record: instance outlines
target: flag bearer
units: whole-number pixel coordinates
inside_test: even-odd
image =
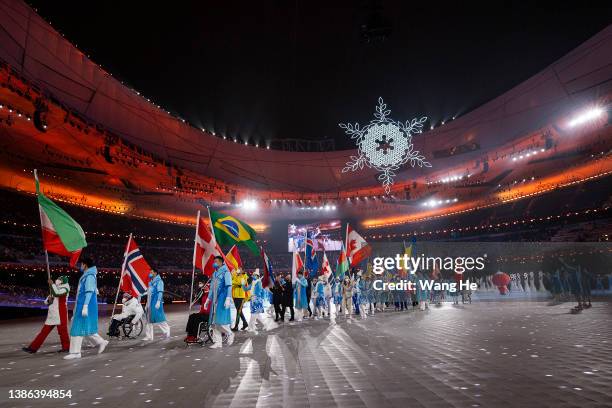
[[[148,289],[147,304],[147,313],[148,321],[146,327],[145,336],[144,340],[153,340],[154,336],[154,326],[159,327],[167,340],[170,336],[170,328],[167,322],[163,307],[163,299],[164,285],[163,281],[155,269],[151,269],[149,276],[150,280]]]
[[[89,337],[94,343],[98,345],[98,354],[102,353],[108,344],[108,341],[103,339],[98,333],[97,281],[97,269],[91,258],[85,258],[80,264],[80,269],[83,274],[79,281],[74,312],[71,324],[70,335],[70,347],[69,354],[63,359],[72,359],[81,358],[81,348],[84,337]]]
[[[67,276],[60,276],[54,282],[50,279],[48,280],[50,293],[45,302],[48,306],[48,311],[46,320],[40,332],[28,347],[24,347],[23,350],[30,353],[36,353],[45,340],[49,333],[56,327],[60,338],[62,347],[58,352],[68,352],[70,345],[67,326],[68,324],[67,301],[70,288]]]
[[[222,347],[222,333],[226,334],[227,338],[227,345],[231,345],[234,340],[234,333],[230,330],[231,318],[231,314],[230,307],[232,303],[232,295],[231,291],[232,285],[232,279],[230,271],[224,263],[223,257],[217,255],[212,263],[215,270],[212,276],[211,288],[205,307],[212,305],[211,309],[210,320],[213,331],[213,344],[209,348],[218,348]]]

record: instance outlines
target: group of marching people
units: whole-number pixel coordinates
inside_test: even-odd
[[[410,302],[414,308],[419,303],[424,310],[429,299],[429,293],[399,293],[395,299],[384,296],[385,292],[374,290],[371,277],[363,275],[362,271],[354,269],[342,277],[322,276],[309,278],[302,269],[295,276],[279,274],[272,279],[273,284],[268,288],[263,287],[259,269],[250,276],[238,268],[231,273],[222,256],[214,257],[212,275],[199,282],[200,293],[192,304],[200,300],[200,310],[189,315],[185,341],[189,343],[197,341],[200,324],[206,322],[212,329],[212,348],[221,348],[223,343],[231,345],[239,328],[256,334],[258,322],[266,332],[277,327],[279,322],[283,322],[288,308],[290,313],[289,321],[299,321],[310,318],[318,319],[327,318],[334,324],[337,316],[346,316],[349,320],[355,315],[364,318],[395,303],[395,310],[408,310]],[[82,275],[78,284],[72,318],[69,328],[67,301],[70,290],[67,276],[60,276],[54,281],[49,280],[50,294],[46,301],[49,306],[47,319],[40,332],[24,351],[35,354],[55,326],[61,339],[61,352],[67,353],[64,359],[80,359],[83,340],[87,338],[97,346],[100,355],[110,342],[98,335],[97,269],[91,258],[85,258],[78,264]],[[112,314],[108,337],[119,337],[119,326],[128,320],[134,322],[144,320],[145,341],[153,340],[155,327],[160,330],[164,338],[170,338],[170,327],[165,316],[163,303],[164,283],[156,270],[150,270],[147,300],[144,310],[138,297],[133,297],[128,291],[122,295],[122,313]],[[248,323],[242,310],[247,306],[251,309]],[[268,305],[273,306],[274,319],[265,311]],[[235,319],[232,323],[232,304],[236,310]]]
[[[85,258],[77,265],[82,274],[78,283],[72,317],[69,328],[67,301],[70,293],[70,287],[67,276],[60,276],[55,281],[48,279],[50,293],[45,302],[48,306],[47,317],[41,330],[32,342],[27,346],[22,350],[29,353],[36,353],[52,330],[56,327],[60,337],[61,345],[60,353],[66,353],[65,360],[81,358],[82,341],[86,338],[96,345],[98,354],[103,353],[110,342],[98,334],[97,269],[92,258]],[[158,327],[166,337],[170,338],[170,328],[166,320],[163,308],[163,297],[164,287],[162,279],[155,270],[151,270],[149,276],[150,280],[148,286],[146,312],[142,307],[140,300],[127,292],[122,295],[122,312],[112,316],[108,336],[115,336],[118,332],[118,326],[126,319],[139,320],[146,314],[145,336],[143,340],[152,340],[154,327]]]
[[[559,304],[563,299],[570,300],[572,295],[577,303],[575,307],[571,309],[571,313],[580,313],[583,309],[588,309],[592,307],[591,298],[591,282],[593,275],[588,269],[575,262],[575,266],[569,263],[560,257],[558,259],[560,267],[550,274],[550,291],[555,301]]]

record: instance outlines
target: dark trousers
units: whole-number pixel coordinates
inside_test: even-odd
[[[189,315],[189,316],[186,328],[187,335],[197,337],[199,333],[198,332],[199,323],[208,321],[208,314],[200,313],[193,313]]]
[[[287,307],[290,308],[291,320],[295,319],[294,318],[294,309],[293,300],[290,300],[292,301],[282,304],[283,314],[283,321],[284,319],[284,312]]]
[[[119,327],[123,322],[123,320],[121,320],[111,319],[111,323],[107,335],[115,337],[119,337],[120,335]]]
[[[243,325],[244,328],[248,325],[244,315],[242,311],[242,307],[244,303],[245,299],[243,298],[234,298],[234,301],[237,312],[235,325],[234,326],[235,329],[237,329],[241,318]]]
[[[284,320],[284,316],[285,310],[281,303],[279,302],[274,302],[275,318],[276,321],[280,320]]]

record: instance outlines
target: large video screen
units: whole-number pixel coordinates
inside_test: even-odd
[[[288,252],[297,251],[302,253],[305,249],[306,232],[308,231],[308,236],[314,239],[315,251],[337,251],[341,250],[343,239],[342,237],[341,220],[334,220],[324,222],[308,224],[289,224],[288,229]]]

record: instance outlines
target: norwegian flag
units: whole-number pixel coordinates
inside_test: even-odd
[[[264,251],[262,246],[261,249],[261,254],[263,261],[263,273],[262,284],[263,288],[273,287],[275,283],[273,272],[272,265],[266,253]]]
[[[149,283],[149,275],[151,268],[142,255],[139,248],[136,243],[130,235],[124,256],[124,261],[122,269],[122,276],[120,288],[123,292],[129,292],[135,297],[143,296],[147,291]]]
[[[346,245],[347,252],[347,256],[350,261],[350,266],[353,267],[357,265],[370,256],[371,252],[371,248],[364,238],[360,235],[347,224]]]
[[[224,255],[216,241],[215,237],[208,226],[200,216],[200,212],[198,210],[196,233],[195,237],[193,263],[194,267],[201,270],[206,275],[210,277],[214,273],[213,262],[215,256],[220,256],[225,258]]]

